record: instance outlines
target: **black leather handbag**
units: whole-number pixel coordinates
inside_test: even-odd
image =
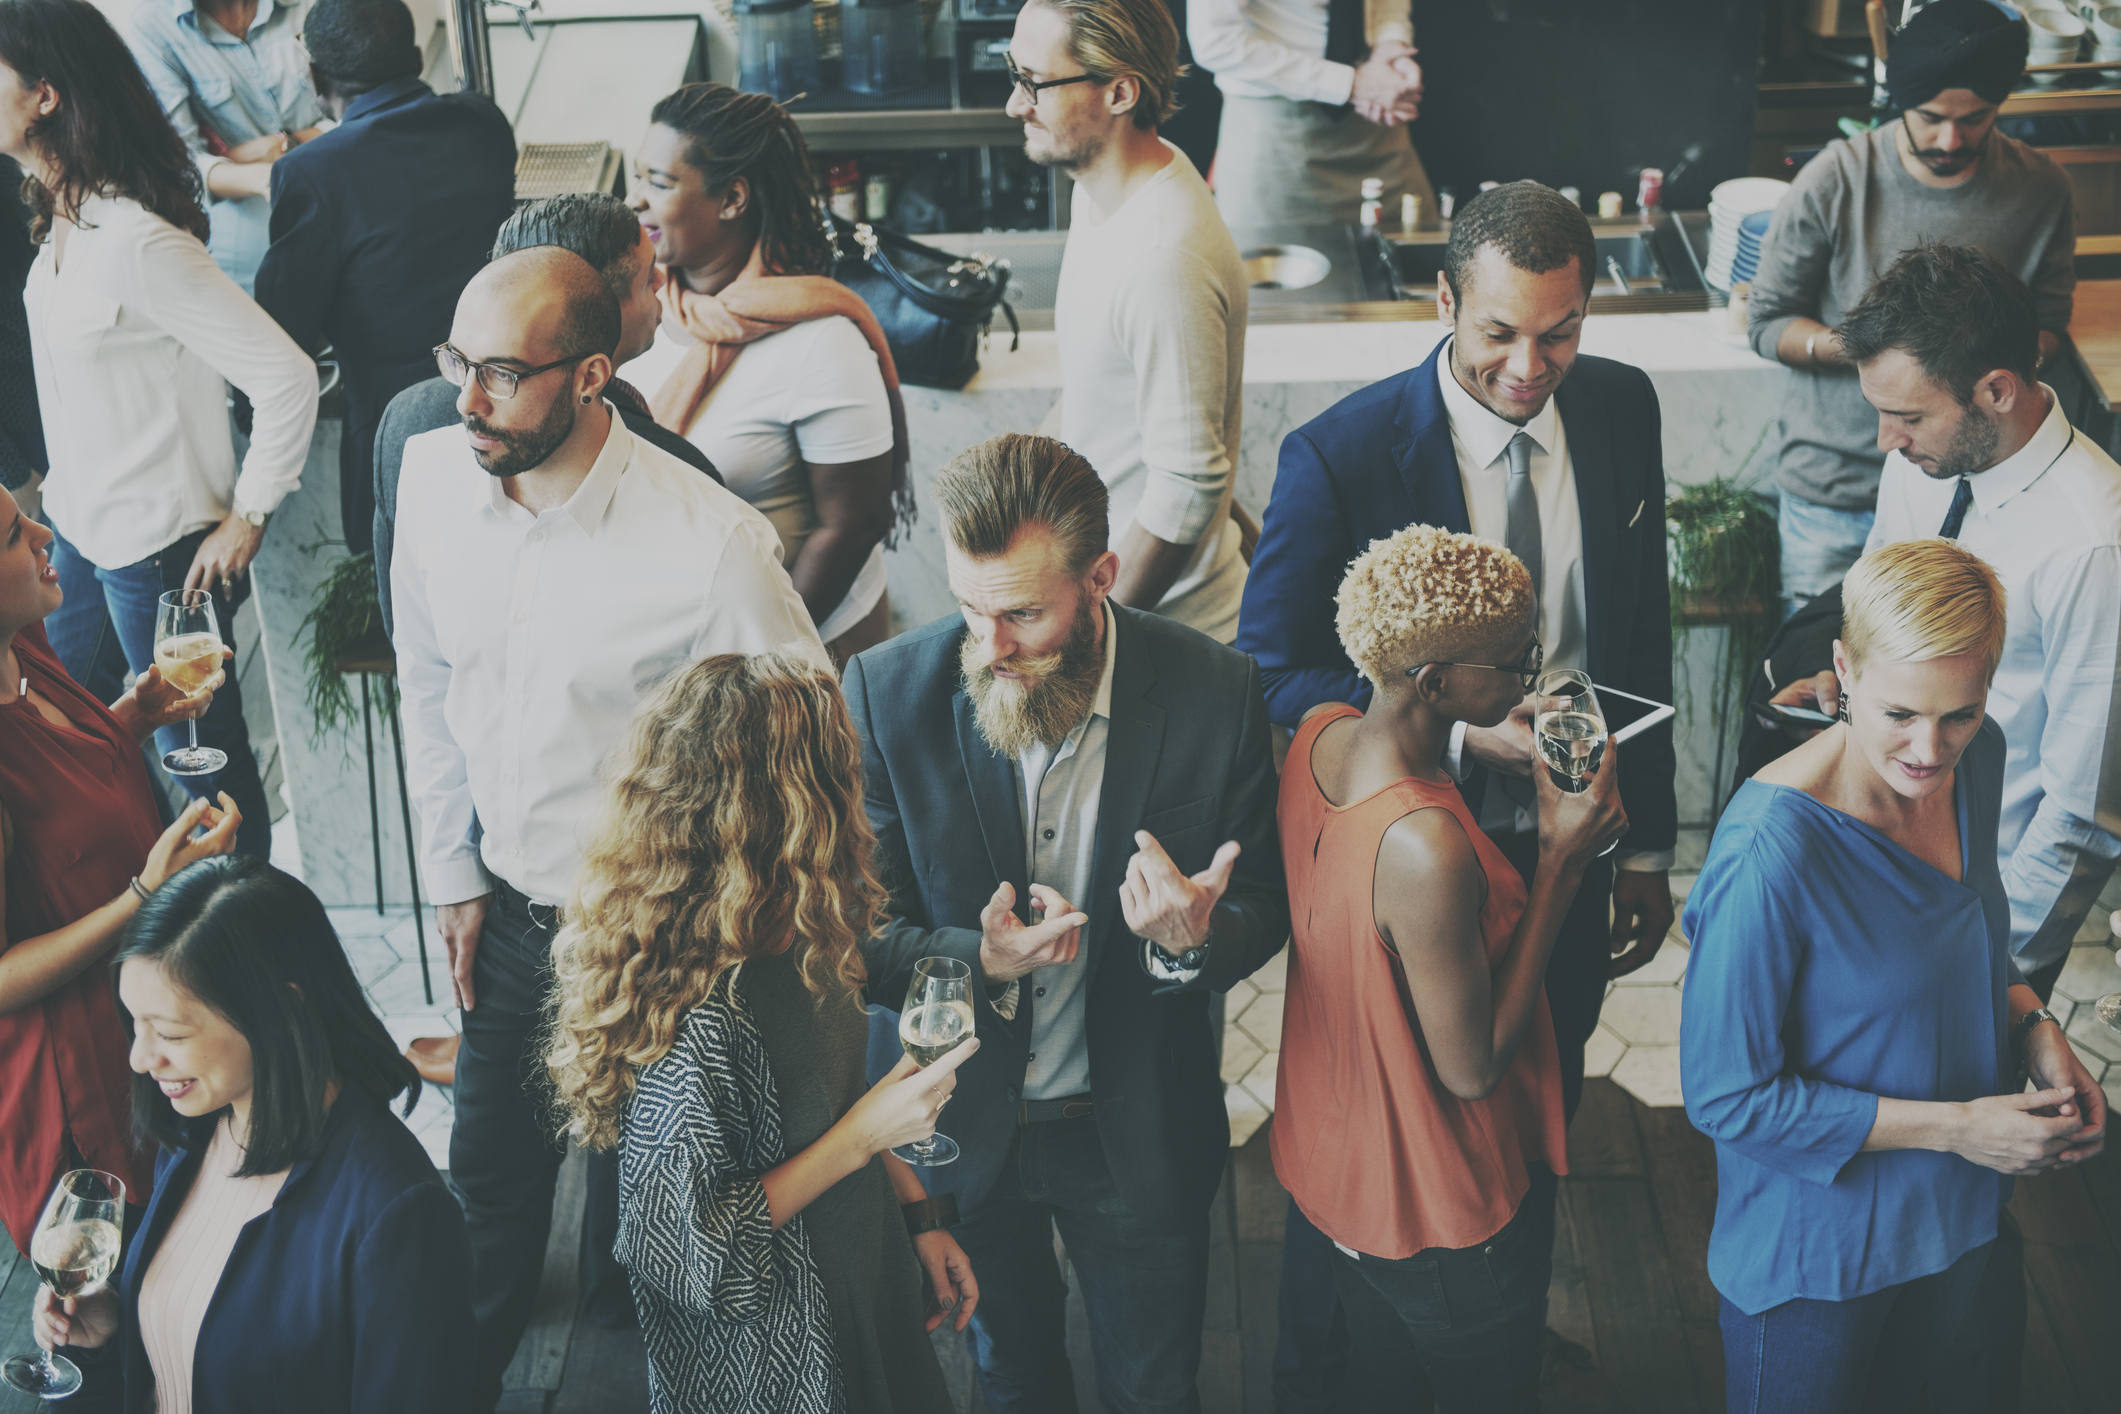
[[[980,255],[959,257],[892,232],[833,216],[829,218],[834,257],[831,277],[863,296],[881,325],[902,384],[961,389],[979,368],[979,343],[998,306],[1012,330],[1012,352],[1018,347],[1019,323],[1005,296],[1011,275],[1008,261]]]

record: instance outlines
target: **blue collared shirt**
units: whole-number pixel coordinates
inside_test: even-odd
[[[141,0],[128,19],[128,43],[159,102],[205,174],[223,159],[208,151],[209,130],[228,148],[287,129],[315,126],[324,117],[298,37],[299,18],[296,5],[263,0],[244,40],[237,40],[195,8],[194,0]],[[257,197],[208,201],[212,232],[208,245],[218,265],[249,293],[269,239],[269,200]]]
[[[1707,1266],[1717,1291],[1750,1315],[1797,1297],[1838,1302],[1934,1273],[1994,1238],[2009,1180],[1956,1154],[1917,1150],[1863,1151],[1882,1097],[1958,1103],[2011,1089],[2005,992],[2020,977],[2008,958],[2010,908],[1994,852],[2006,743],[1991,718],[1962,755],[1955,777],[1963,876],[1955,881],[1875,829],[1797,789],[1748,780],[1726,807],[1681,922],[1691,946],[1681,1023],[1681,1075],[1688,1116],[1716,1145],[1719,1190]]]

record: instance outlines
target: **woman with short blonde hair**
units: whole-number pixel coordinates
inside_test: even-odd
[[[652,1408],[659,1414],[930,1410],[949,1403],[927,1333],[953,1312],[962,1331],[978,1299],[963,1251],[941,1227],[908,1240],[896,1205],[927,1203],[913,1170],[884,1151],[929,1135],[972,1039],[923,1072],[904,1060],[876,1087],[865,1088],[861,942],[875,930],[886,896],[871,867],[873,840],[862,804],[860,752],[835,678],[804,659],[771,654],[712,656],[679,672],[644,705],[612,767],[608,799],[554,951],[557,980],[549,1064],[569,1130],[582,1145],[620,1150],[620,1220],[615,1255],[629,1273],[649,1355]]]
[[[1690,1119],[1717,1143],[1719,1185],[1708,1272],[1721,1294],[1728,1405],[1733,1412],[1911,1409],[1973,1299],[2013,1176],[2077,1164],[2100,1151],[2106,1100],[2009,958],[2009,907],[1996,861],[2005,742],[1983,711],[2005,632],[2005,593],[1991,568],[1952,540],[1924,539],[1886,545],[1862,557],[1844,579],[1844,624],[1833,654],[1843,688],[1841,721],[1748,780],[1725,809],[1681,924],[1692,945],[1682,1022],[1682,1080]],[[2021,1063],[2038,1088],[2014,1094]]]

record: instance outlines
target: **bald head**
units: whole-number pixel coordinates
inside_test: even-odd
[[[601,276],[583,257],[559,246],[537,246],[501,256],[484,267],[468,284],[458,303],[457,324],[474,323],[515,347],[489,350],[483,357],[519,359],[533,366],[592,353],[615,359],[621,336],[620,305]]]

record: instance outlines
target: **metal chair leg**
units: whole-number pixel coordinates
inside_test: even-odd
[[[403,752],[402,738],[395,683],[387,704],[389,714],[405,838],[409,882],[426,1000],[430,1006],[435,1002],[424,936],[424,919],[417,878],[417,854]]]
[[[378,796],[375,764],[369,674],[361,673],[360,678],[364,735],[364,747],[367,765],[368,795],[371,813],[371,828],[377,913],[381,917],[385,912],[385,901]]]

